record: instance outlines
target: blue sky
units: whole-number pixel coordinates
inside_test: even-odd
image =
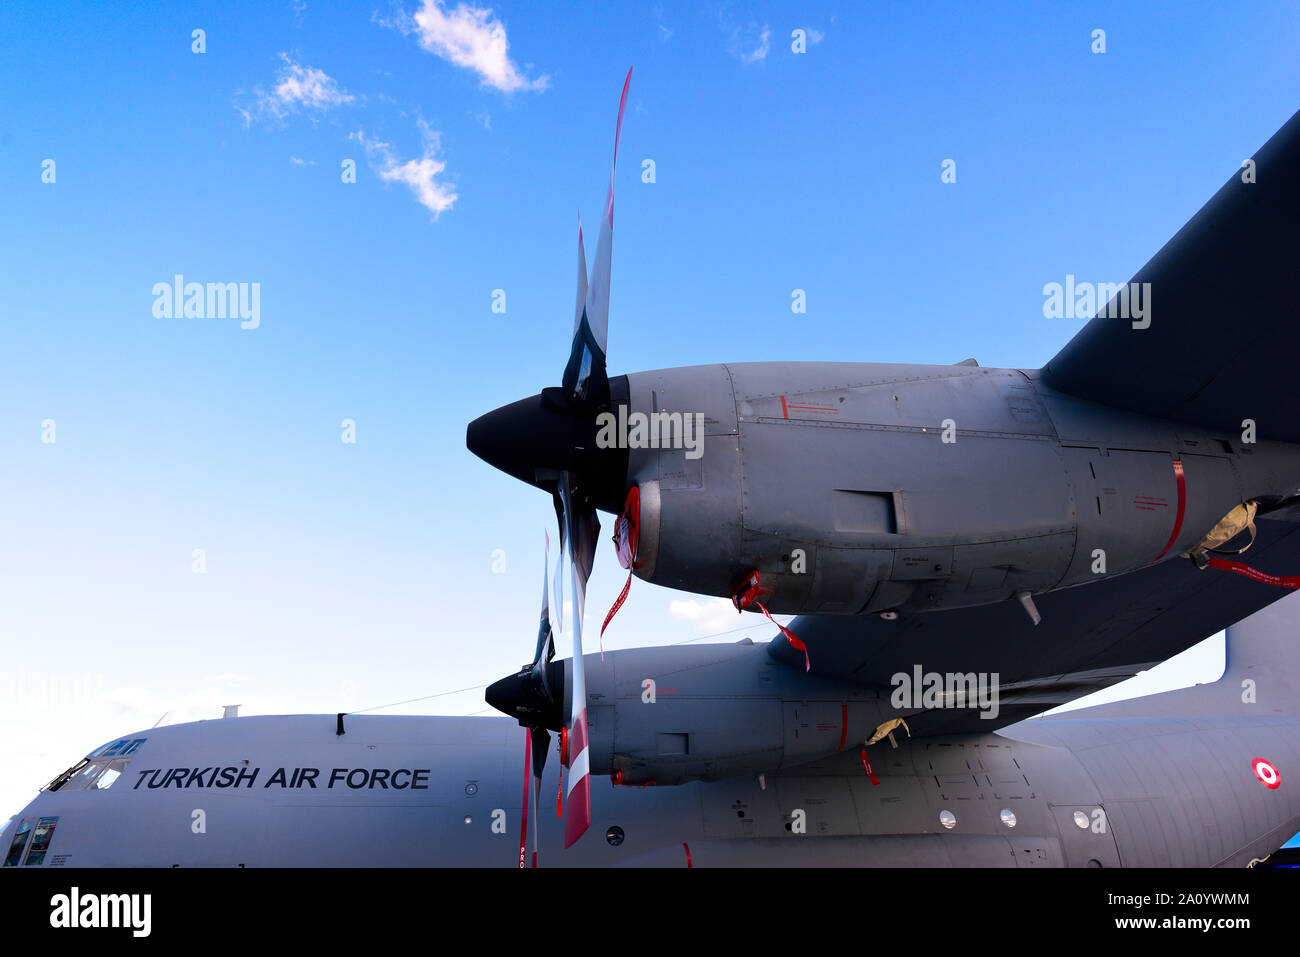
[[[594,231],[604,196],[620,82],[635,66],[620,156],[610,333],[610,371],[778,358],[1042,365],[1082,323],[1042,317],[1042,285],[1065,277],[1122,282],[1144,263],[1296,108],[1300,31],[1295,5],[1121,4],[748,5],[495,3],[469,15],[430,4],[328,5],[219,3],[141,11],[130,5],[5,3],[0,10],[0,163],[4,320],[0,325],[0,434],[8,508],[0,554],[0,605],[11,674],[84,676],[81,692],[0,702],[3,727],[42,728],[41,736],[6,734],[0,808],[17,809],[37,786],[103,740],[158,719],[215,716],[224,702],[263,712],[353,710],[485,683],[514,669],[532,650],[543,532],[555,522],[546,497],[488,468],[464,449],[465,423],[484,411],[557,382],[569,347],[578,207]],[[639,582],[605,642],[612,648],[690,640],[744,625],[759,640],[771,630],[750,617]],[[261,322],[154,317],[152,287],[180,272],[190,281],[259,283]],[[608,553],[591,583],[591,614],[603,615],[623,581]],[[406,712],[471,714],[484,708],[479,690],[404,706]],[[790,313],[792,289],[807,290],[808,314]],[[506,51],[469,41],[504,30]],[[356,421],[356,444],[340,442],[342,419]],[[940,183],[943,160],[956,161],[957,183]],[[1106,30],[1106,53],[1090,52],[1095,28]],[[807,52],[791,51],[793,30],[806,30]],[[206,574],[192,573],[193,549],[205,550]],[[490,310],[495,289],[506,291],[505,315]],[[655,161],[656,182],[641,182],[643,160]],[[57,442],[41,442],[44,421],[53,419]]]

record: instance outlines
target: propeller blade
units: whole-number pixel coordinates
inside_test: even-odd
[[[575,319],[573,333],[573,339],[577,339],[580,331],[588,292],[588,282],[587,267],[580,211],[579,213],[578,228],[578,279],[575,309]]]
[[[541,812],[540,807],[541,784],[550,743],[550,734],[545,728],[535,727],[530,729],[532,764],[532,783],[533,800],[532,804],[534,819],[532,834],[532,868],[538,867],[538,833],[540,829]]]
[[[561,385],[565,394],[581,403],[598,407],[609,402],[609,388],[606,367],[609,304],[612,258],[612,238],[615,176],[620,135],[632,70],[629,69],[620,98],[611,174],[590,283],[586,292],[586,301],[576,322],[569,358]],[[580,289],[584,281],[585,254],[580,274]]]
[[[518,720],[521,726],[544,733],[547,728],[558,729],[563,726],[563,698],[561,669],[552,670],[555,648],[549,608],[549,536],[543,566],[542,608],[539,615],[537,640],[532,662],[522,666],[519,672],[490,684],[485,693],[485,701],[494,708]],[[544,765],[545,753],[544,749],[540,761]]]
[[[541,779],[538,775],[533,780],[533,806],[537,817],[532,832],[532,869],[538,868],[538,832],[540,828],[540,807]]]
[[[582,648],[582,633],[586,587],[594,562],[594,554],[600,526],[596,512],[581,493],[572,473],[560,472],[556,488],[563,508],[572,584],[572,620],[573,642],[572,677],[570,684],[570,720],[568,737],[569,771],[565,812],[565,848],[572,846],[588,829],[591,818],[589,761],[584,658]]]
[[[531,754],[532,748],[532,733],[526,730],[524,741],[524,782],[522,802],[520,840],[519,845],[518,866],[521,870],[528,866],[526,850],[529,827],[529,793],[533,785],[533,778]]]
[[[549,536],[547,536],[544,555],[542,601],[536,647],[533,662],[533,670],[539,675],[543,692],[548,700],[554,700],[548,676],[549,665],[555,654],[549,607]]]
[[[563,599],[563,585],[564,579],[563,570],[565,562],[567,543],[568,538],[563,503],[557,487],[553,492],[553,506],[555,510],[559,529],[560,551],[557,561],[554,579],[554,606],[553,617],[556,628],[560,630],[564,630]]]

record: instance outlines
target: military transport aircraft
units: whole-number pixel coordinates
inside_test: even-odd
[[[620,564],[633,575],[671,587],[731,598],[738,610],[802,613],[771,648],[773,658],[821,676],[879,690],[921,662],[944,673],[997,673],[1027,696],[1009,705],[1023,717],[1135,673],[1192,645],[1300,585],[1300,507],[1300,422],[1292,415],[1290,325],[1300,313],[1295,224],[1300,221],[1300,116],[1297,112],[1128,284],[1071,302],[1096,316],[1040,370],[863,363],[750,363],[674,368],[608,378],[606,365],[614,190],[612,175],[589,287],[580,227],[574,333],[561,385],[493,411],[469,424],[466,444],[477,455],[516,478],[549,491],[572,547],[575,594],[580,598],[593,561],[601,509],[618,515],[614,538]],[[488,700],[529,728],[561,729],[540,657]],[[927,731],[955,730],[961,719],[937,710],[919,721]],[[586,739],[579,667],[572,731],[580,750]],[[1252,548],[1256,567],[1229,558]],[[627,81],[615,135],[615,168]]]
[[[605,368],[614,189],[612,173],[590,284],[580,227],[575,335],[561,385],[472,422],[468,446],[504,471],[553,493],[573,610],[561,622],[546,576],[534,659],[488,689],[487,700],[509,718],[334,716],[240,717],[153,729],[110,741],[50,783],[0,836],[5,866],[472,865],[1244,865],[1269,854],[1300,828],[1300,671],[1294,651],[1300,596],[1266,607],[1300,582],[1222,557],[1246,535],[1257,565],[1284,573],[1300,566],[1300,428],[1289,417],[1287,319],[1297,314],[1292,227],[1300,210],[1300,114],[1295,115],[1046,368],[1031,371],[959,366],[779,363],[691,367],[608,378]],[[802,613],[770,643],[639,649],[583,655],[584,594],[599,536],[598,508],[616,514],[615,551],[630,576],[731,598],[738,609]],[[1032,716],[1162,661],[1228,625],[1228,670],[1218,683],[1052,716]],[[554,624],[571,632],[574,656],[555,660]]]
[[[961,730],[925,736],[882,692],[782,665],[753,643],[612,651],[587,658],[591,772],[611,772],[592,788],[593,833],[564,850],[563,827],[549,796],[558,786],[562,762],[552,761],[530,787],[527,755],[532,736],[507,718],[310,715],[223,718],[144,730],[108,742],[49,784],[0,836],[4,867],[113,866],[816,866],[1243,866],[1266,857],[1300,828],[1300,673],[1295,648],[1300,629],[1300,595],[1294,595],[1227,629],[1227,671],[1217,683],[1008,724],[1006,706],[994,720],[969,707],[947,711]],[[1056,699],[1033,687],[1003,690],[1003,698],[1042,708]],[[556,663],[557,678],[569,682],[572,662]]]
[[[646,580],[702,594],[738,598],[759,578],[764,606],[776,613],[886,617],[1011,602],[1033,621],[1037,596],[1100,582],[1190,554],[1200,558],[1224,536],[1293,503],[1300,488],[1300,420],[1292,414],[1292,325],[1300,313],[1296,229],[1300,216],[1300,117],[1297,113],[1127,284],[1058,292],[1092,319],[1057,356],[1039,370],[982,368],[972,359],[955,365],[771,362],[693,366],[607,377],[606,362],[614,192],[612,178],[589,288],[579,228],[579,281],[573,339],[561,384],[486,414],[468,425],[467,444],[474,453],[508,474],[554,493],[561,473],[568,474],[580,515],[599,509],[629,518],[636,535],[633,573]]]

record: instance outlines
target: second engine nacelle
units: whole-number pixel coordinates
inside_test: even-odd
[[[895,715],[886,693],[803,674],[772,660],[765,645],[738,644],[636,649],[606,653],[604,663],[598,655],[585,657],[588,698],[589,756],[592,773],[610,774],[624,785],[670,785],[771,772],[859,746],[880,724]],[[567,683],[572,662],[565,662]]]

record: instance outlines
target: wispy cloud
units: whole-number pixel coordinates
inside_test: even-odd
[[[660,39],[665,42],[673,37],[675,31],[666,26],[664,22],[664,9],[662,3],[656,2],[652,7],[659,33]]]
[[[770,50],[771,29],[765,24],[759,36],[757,45],[747,53],[742,52],[740,56],[741,62],[749,63],[760,62],[765,60]]]
[[[745,26],[736,25],[725,12],[719,11],[717,15],[719,26],[726,39],[728,52],[743,63],[750,64],[764,61],[770,52],[772,31],[766,23],[760,27],[753,20]]]
[[[716,634],[741,627],[753,622],[743,620],[729,600],[722,598],[709,598],[701,600],[694,599],[688,600],[673,599],[669,606],[669,614],[670,618],[691,623],[697,635]]]
[[[285,53],[280,53],[284,66],[277,75],[274,87],[268,91],[260,87],[254,88],[254,100],[244,105],[236,104],[236,108],[243,115],[246,127],[254,120],[276,119],[281,120],[290,115],[301,112],[318,116],[334,108],[353,102],[356,98],[340,86],[337,81],[319,69],[297,63]]]
[[[423,0],[421,8],[411,15],[399,10],[394,18],[375,18],[381,25],[399,30],[406,34],[415,34],[422,48],[452,63],[476,71],[484,84],[506,93],[518,91],[542,91],[549,87],[550,80],[545,74],[530,80],[509,57],[509,47],[505,26],[490,9],[460,3],[450,12],[440,0]]]
[[[669,617],[675,620],[688,622],[692,625],[697,636],[715,637],[731,634],[738,630],[756,626],[770,625],[764,619],[752,614],[738,614],[730,599],[714,597],[713,598],[682,600],[673,598],[669,605]],[[776,615],[774,620],[787,625],[795,616]]]
[[[389,183],[401,183],[409,188],[417,200],[432,213],[435,220],[444,212],[452,208],[458,197],[453,186],[437,179],[446,168],[445,162],[437,158],[440,144],[438,133],[430,129],[424,121],[419,120],[423,141],[422,158],[402,161],[390,144],[366,136],[362,130],[351,134],[349,138],[361,144],[366,151],[368,162],[382,181]]]

